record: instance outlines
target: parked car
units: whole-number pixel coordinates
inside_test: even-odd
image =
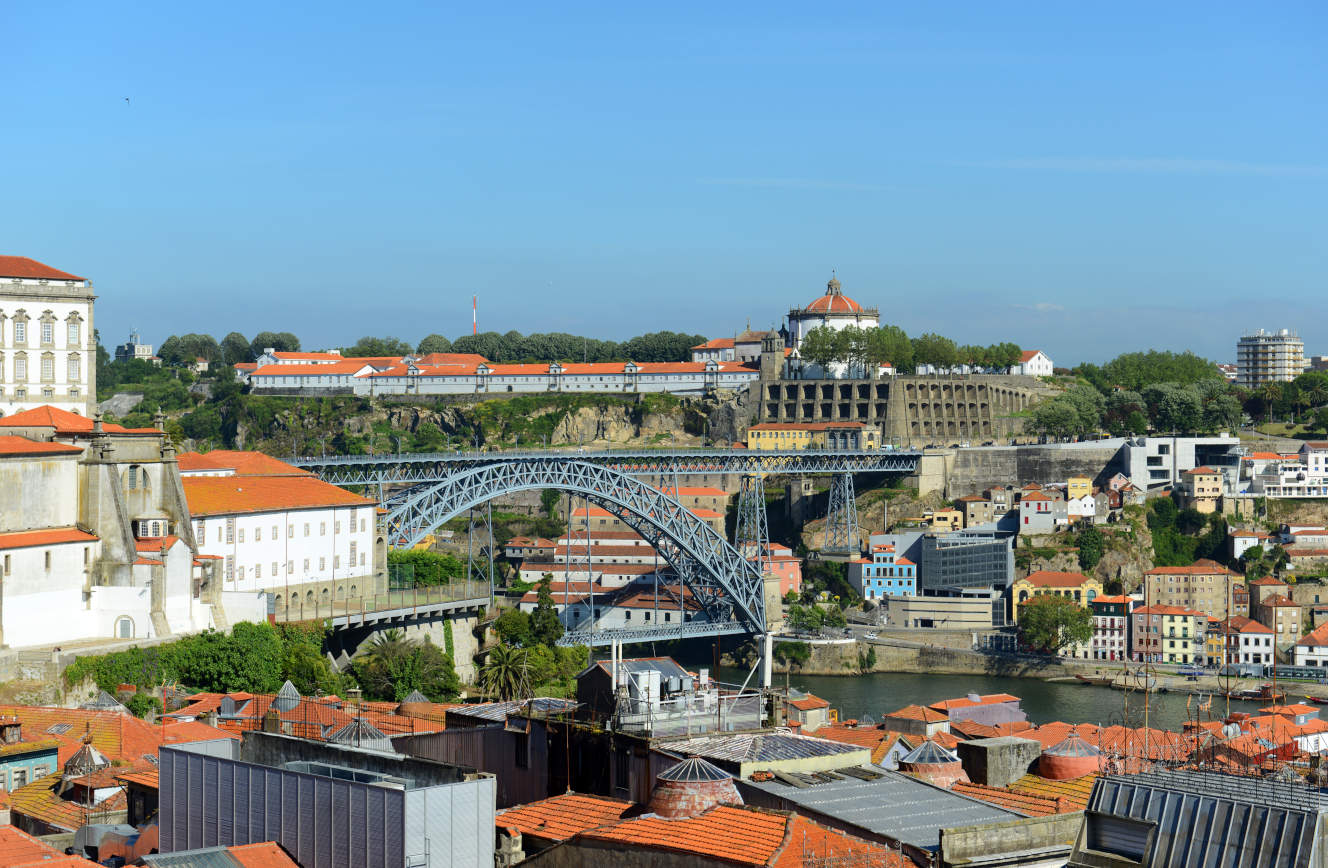
[[[869,640],[874,640],[878,638],[878,634],[875,632],[867,632],[864,637]]]

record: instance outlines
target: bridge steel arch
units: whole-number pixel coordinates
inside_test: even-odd
[[[757,569],[714,529],[672,497],[614,468],[552,455],[545,461],[496,462],[471,468],[413,488],[391,506],[387,518],[387,536],[393,546],[411,546],[422,540],[433,528],[471,508],[502,494],[538,489],[558,489],[579,495],[611,513],[658,549],[706,613],[715,630],[726,632],[724,622],[738,621],[745,632],[760,634],[766,632],[763,580]]]

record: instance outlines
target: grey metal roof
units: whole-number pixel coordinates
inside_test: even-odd
[[[129,710],[115,698],[102,689],[96,697],[80,705],[79,708],[86,710],[97,710],[112,711],[126,714],[130,714]]]
[[[328,742],[371,750],[395,753],[391,740],[380,730],[367,721],[361,716],[356,716],[344,726],[327,738]]]
[[[1321,815],[1328,811],[1328,795],[1299,784],[1243,776],[1170,769],[1125,776],[1103,776],[1096,781],[1089,802],[1089,811],[1157,824],[1145,857],[1147,864],[1194,868],[1219,865],[1232,868],[1297,868],[1319,864],[1311,861]]]
[[[955,763],[959,762],[958,757],[933,741],[925,741],[915,749],[899,760],[901,764],[936,764]]]
[[[965,797],[901,773],[870,765],[871,781],[843,774],[839,779],[799,787],[778,779],[765,782],[739,780],[739,788],[748,804],[762,804],[759,794],[747,797],[752,790],[790,802],[802,812],[814,812],[846,824],[920,848],[934,850],[938,847],[941,828],[1024,819],[1021,815],[978,800]],[[822,775],[797,776],[800,782]]]
[[[1102,755],[1100,749],[1083,739],[1073,729],[1068,737],[1044,751],[1045,755],[1065,757],[1094,757]]]
[[[288,679],[283,684],[272,701],[271,706],[281,712],[291,711],[298,706],[302,698],[300,693]]]
[[[678,677],[688,677],[689,673],[684,668],[671,658],[635,658],[620,660],[618,665],[620,675],[646,671],[660,671],[661,678]],[[609,660],[600,660],[588,667],[586,672],[597,666],[605,672],[609,672],[611,667]]]
[[[765,732],[761,733],[740,733],[692,737],[664,742],[661,746],[672,752],[734,762],[754,762],[799,759],[844,754],[862,751],[862,747],[829,740],[783,732]]]
[[[683,761],[658,774],[657,779],[661,780],[681,782],[714,781],[732,779],[732,775],[699,757],[690,757]]]
[[[580,704],[573,700],[550,697],[536,697],[526,700],[515,700],[468,705],[451,708],[448,712],[474,718],[504,723],[508,715],[524,710],[537,715],[562,713],[576,708]]]
[[[218,846],[188,851],[180,851],[168,854],[156,853],[141,857],[144,864],[156,868],[241,868],[241,863],[232,856],[225,847]]]
[[[403,704],[411,704],[428,703],[431,701],[418,690],[414,690],[400,702]]]

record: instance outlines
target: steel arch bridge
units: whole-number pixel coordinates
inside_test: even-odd
[[[434,484],[413,488],[394,501],[387,518],[387,533],[395,544],[414,545],[441,523],[497,496],[532,489],[557,489],[574,493],[603,508],[659,550],[706,615],[706,622],[654,627],[646,637],[639,631],[595,631],[599,644],[623,640],[622,633],[637,641],[729,632],[765,633],[764,593],[762,579],[755,565],[747,560],[714,529],[667,494],[612,468],[553,456],[544,461],[481,464],[458,472]],[[566,644],[585,644],[591,634],[583,631],[565,636]]]
[[[498,496],[518,491],[550,488],[571,492],[608,511],[659,551],[700,606],[705,618],[676,624],[654,624],[647,628],[577,630],[565,634],[562,643],[596,645],[765,632],[764,591],[759,564],[748,560],[709,525],[664,492],[635,478],[632,474],[673,476],[730,473],[753,477],[758,494],[748,499],[763,506],[760,478],[769,474],[829,474],[848,482],[848,497],[852,499],[851,473],[913,473],[918,467],[920,451],[760,450],[711,448],[681,450],[547,450],[310,457],[286,459],[335,485],[375,487],[387,514],[388,539],[394,547],[413,546],[440,524]]]

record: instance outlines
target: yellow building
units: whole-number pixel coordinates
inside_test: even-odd
[[[956,508],[947,508],[934,511],[927,518],[930,527],[935,530],[956,531],[964,528],[964,513]]]
[[[1066,492],[1067,496],[1067,500],[1075,500],[1093,494],[1091,478],[1084,476],[1073,476],[1068,478]]]
[[[1037,596],[1052,595],[1065,597],[1085,608],[1094,599],[1103,593],[1103,584],[1098,580],[1080,573],[1069,572],[1037,571],[1024,578],[1017,579],[1012,585],[1013,617],[1014,623],[1018,623],[1021,606]]]
[[[1155,605],[1136,609],[1131,614],[1131,655],[1134,660],[1180,664],[1201,664],[1205,662],[1206,634],[1209,619],[1207,614],[1177,606]]]
[[[1210,514],[1218,510],[1222,493],[1222,476],[1220,472],[1205,465],[1183,473],[1183,492],[1185,504],[1201,513]]]
[[[762,423],[751,426],[747,431],[746,444],[749,449],[767,451],[824,450],[843,451],[875,450],[880,448],[881,438],[879,427],[856,422],[831,422],[827,423]]]

